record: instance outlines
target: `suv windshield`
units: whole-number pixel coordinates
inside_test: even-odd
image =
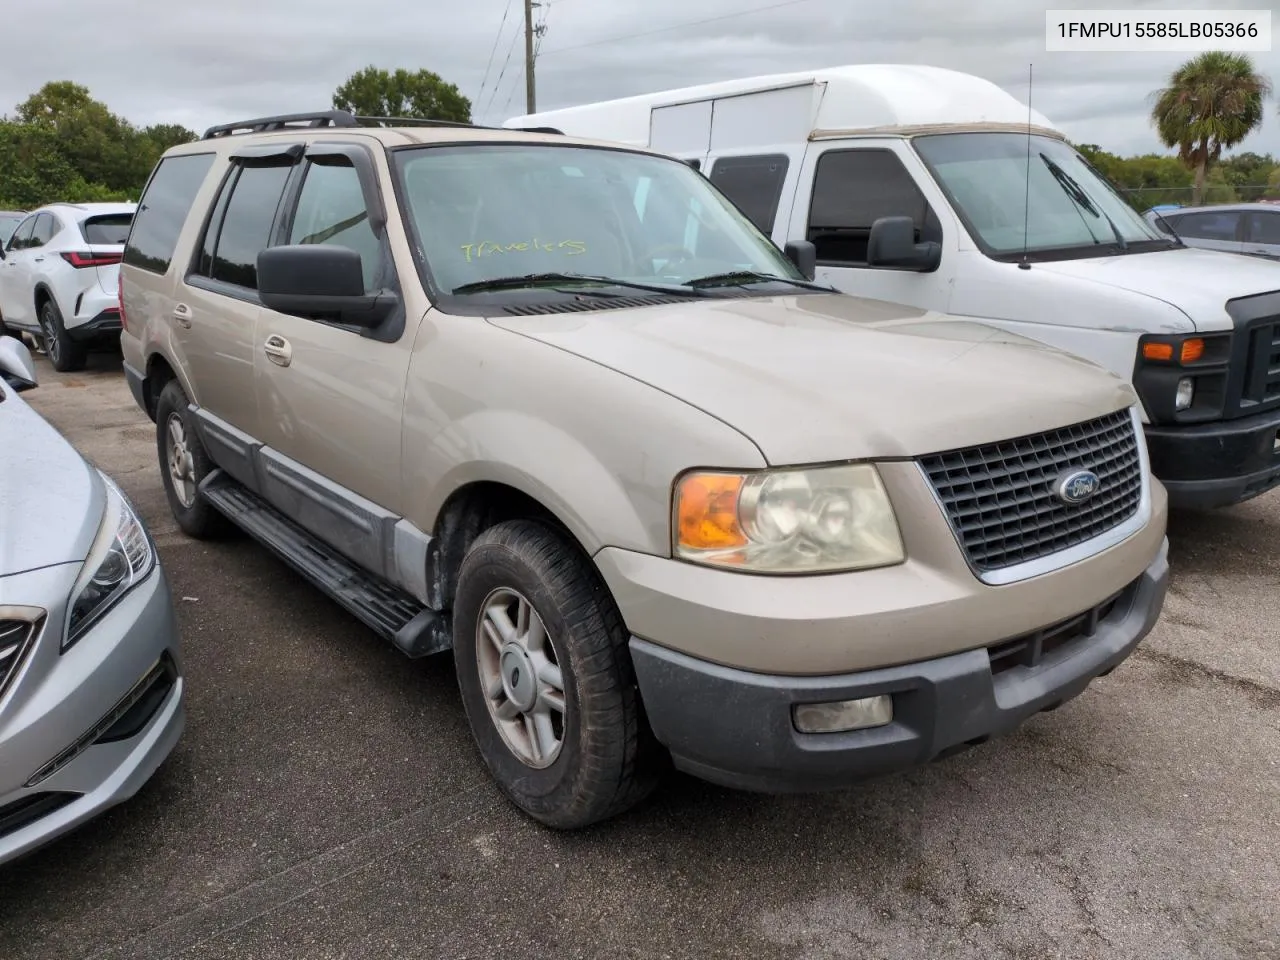
[[[574,285],[574,293],[615,283],[621,288],[640,286],[695,296],[706,291],[686,285],[704,279],[733,274],[732,284],[776,295],[778,282],[791,286],[804,280],[789,260],[697,172],[677,160],[613,149],[552,145],[484,143],[398,150],[399,188],[432,281],[443,292],[483,292],[490,282],[526,277],[528,286]],[[557,279],[556,274],[582,276],[591,280]],[[518,281],[493,287],[522,287]]]
[[[913,144],[975,238],[988,254],[998,258],[1019,258],[1023,252],[1085,257],[1098,255],[1100,245],[1109,253],[1137,252],[1168,248],[1172,243],[1146,223],[1078,153],[1064,142],[1046,136],[1005,133],[934,134],[916,138]]]
[[[6,244],[24,218],[26,214],[8,214],[0,213],[0,245]]]

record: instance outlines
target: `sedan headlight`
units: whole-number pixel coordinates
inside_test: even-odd
[[[100,473],[106,485],[107,501],[103,519],[81,573],[72,591],[63,651],[72,645],[134,586],[147,577],[155,566],[155,553],[145,529],[124,496],[112,480]]]
[[[746,473],[697,472],[684,475],[676,485],[674,511],[674,553],[683,560],[757,573],[819,573],[885,566],[903,562],[905,555],[897,520],[877,470],[868,463],[794,470],[775,470]]]

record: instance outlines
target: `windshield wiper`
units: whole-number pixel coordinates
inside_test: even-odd
[[[705,276],[684,282],[683,286],[700,289],[722,286],[743,286],[755,283],[772,282],[785,283],[794,286],[826,292],[834,292],[834,288],[808,281],[798,280],[759,272],[739,270]]]
[[[1095,205],[1081,186],[1065,171],[1041,152],[1040,156],[1051,174],[1068,195],[1078,206],[1094,216],[1106,221],[1122,253],[1128,249],[1128,243],[1110,216],[1100,207]]]
[[[567,273],[548,272],[514,276],[498,277],[464,284],[451,290],[454,295],[471,293],[543,287],[553,287],[566,284],[594,284],[627,288],[667,294],[689,296],[690,292],[673,287],[640,283],[608,277]],[[583,290],[574,292],[594,296],[605,297],[620,296],[615,293],[604,291]]]

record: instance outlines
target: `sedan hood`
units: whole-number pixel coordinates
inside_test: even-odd
[[[105,486],[100,476],[62,436],[12,391],[0,384],[0,577],[57,564],[85,560],[102,518],[106,503]]]
[[[1185,313],[1200,333],[1232,328],[1232,322],[1224,307],[1228,300],[1280,290],[1280,263],[1234,253],[1193,248],[1182,248],[1148,253],[1036,263],[1034,269],[1110,286],[1162,300]]]
[[[635,309],[490,319],[493,324],[599,363],[698,407],[749,436],[771,464],[798,464],[862,458],[905,458],[1048,430],[1107,414],[1136,402],[1131,387],[1095,365],[1011,333],[934,313],[846,296],[816,294],[786,297],[696,301]]]

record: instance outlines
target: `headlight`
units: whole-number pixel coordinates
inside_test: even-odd
[[[154,550],[144,528],[124,496],[110,479],[100,473],[106,483],[107,501],[103,519],[80,576],[73,587],[63,650],[72,645],[134,586],[149,575],[155,564]]]
[[[748,473],[700,472],[684,475],[676,485],[674,511],[674,553],[682,560],[758,573],[817,573],[885,566],[904,561],[905,555],[895,515],[876,468],[867,463],[797,470],[774,470]]]

